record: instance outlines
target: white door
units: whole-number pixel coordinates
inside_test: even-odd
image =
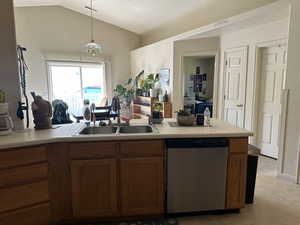
[[[258,111],[259,111],[258,124],[258,145],[261,149],[261,153],[269,157],[278,158],[278,153],[279,151],[278,146],[279,134],[281,115],[281,97],[282,91],[285,87],[286,71],[287,46],[276,47],[262,48],[261,55],[261,65],[260,100]]]
[[[225,80],[224,113],[224,120],[237,127],[244,128],[245,104],[246,90],[247,68],[247,60],[248,50],[247,46],[242,48],[238,48],[225,51]]]

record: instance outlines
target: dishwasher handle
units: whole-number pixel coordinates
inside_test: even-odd
[[[205,148],[209,147],[211,148],[228,147],[229,143],[229,142],[227,138],[203,138],[199,139],[170,139],[166,140],[166,141],[167,148]]]

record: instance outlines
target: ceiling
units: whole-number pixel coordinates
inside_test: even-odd
[[[290,13],[290,7],[287,1],[280,1],[275,4],[271,4],[265,7],[262,7],[254,11],[250,11],[241,15],[236,16],[234,23],[230,23],[230,19],[227,19],[219,21],[219,25],[224,25],[219,28],[215,29],[211,29],[210,31],[204,32],[200,32],[199,34],[195,33],[181,39],[195,39],[213,37],[217,37],[227,33],[230,33],[235,31],[257,26],[264,24],[271,23],[275,21],[284,20],[284,19],[288,20]],[[270,12],[278,12],[276,13],[268,13]]]
[[[162,25],[188,14],[196,9],[204,8],[213,1],[211,0],[94,0],[94,9],[98,10],[95,14],[96,18],[123,28],[136,33],[142,34],[152,30]],[[90,0],[14,0],[16,7],[29,6],[59,5],[76,11],[88,15],[89,11],[83,7],[90,4]]]

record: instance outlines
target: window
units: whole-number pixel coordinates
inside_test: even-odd
[[[62,100],[68,104],[70,113],[79,114],[82,110],[83,102],[84,99],[89,99],[91,103],[95,103],[98,107],[106,95],[105,90],[105,75],[104,64],[78,63],[76,63],[48,62],[49,73],[50,93],[51,101],[58,99]]]

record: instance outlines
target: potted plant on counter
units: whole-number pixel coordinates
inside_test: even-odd
[[[180,109],[182,110],[176,111],[177,115],[177,122],[179,126],[193,126],[195,122],[195,117],[191,112],[184,109]]]
[[[159,75],[157,74],[149,74],[146,79],[146,83],[148,84],[149,90],[149,96],[152,97],[157,97],[158,95],[156,88],[155,90],[155,85],[159,80]]]
[[[120,100],[120,104],[121,108],[120,111],[120,115],[122,120],[128,122],[132,119],[132,109],[131,104],[135,96],[136,92],[135,82],[131,78],[124,84],[118,84],[115,89],[114,91],[116,96],[118,96]]]
[[[155,124],[161,124],[163,120],[162,114],[161,113],[163,108],[162,103],[158,102],[155,102],[152,107],[153,110],[152,115],[152,122]]]
[[[157,74],[148,74],[145,79],[139,79],[138,84],[138,88],[143,91],[143,96],[148,97],[157,97],[157,91],[155,87],[155,85],[159,80],[159,75]]]

